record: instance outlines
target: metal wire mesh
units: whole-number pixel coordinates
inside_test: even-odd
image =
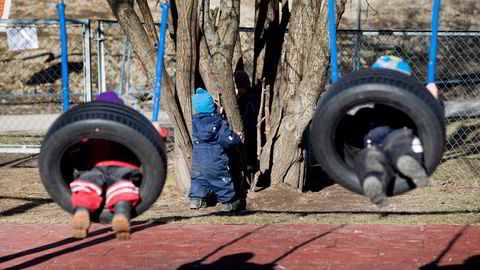
[[[39,145],[45,131],[58,114],[62,113],[62,103],[60,76],[60,43],[58,29],[58,22],[43,20],[26,22],[19,19],[16,23],[2,24],[11,32],[0,32],[0,73],[0,104],[0,145]],[[437,83],[447,102],[447,143],[443,162],[435,174],[435,178],[447,182],[460,177],[479,179],[480,157],[479,115],[480,109],[479,91],[480,75],[480,32],[441,32],[438,38],[437,63]],[[421,81],[425,81],[427,76],[429,40],[429,32],[355,31],[339,30],[337,39],[338,47],[339,71],[343,74],[368,66],[380,55],[396,55],[407,59],[411,65],[415,77]],[[151,86],[122,31],[118,23],[101,21],[103,37],[96,46],[92,43],[92,56],[90,65],[94,92],[99,93],[104,83],[106,89],[135,94],[151,93]],[[85,81],[83,24],[69,22],[68,27],[69,73],[71,102],[83,102],[83,94]],[[252,77],[254,52],[254,34],[252,29],[242,28],[240,32],[244,70]],[[22,38],[21,30],[33,26],[35,30],[38,48],[21,49],[26,40],[16,40],[11,37]],[[173,148],[173,131],[171,130],[166,142],[170,154]],[[151,110],[151,103],[144,103],[140,109],[148,114]],[[105,62],[98,64],[101,53],[99,44],[103,44]],[[98,70],[105,68],[105,82],[101,80]],[[32,28],[26,33],[32,33]]]
[[[480,123],[480,102],[479,98],[480,92],[480,33],[474,32],[441,32],[438,37],[437,60],[437,84],[446,102],[447,143],[443,160],[433,177],[441,182],[452,181],[460,177],[474,179],[480,184],[480,136],[478,136]],[[428,68],[428,55],[430,43],[430,32],[415,32],[367,31],[363,32],[353,31],[339,31],[337,41],[339,49],[339,68],[341,75],[370,65],[381,55],[394,55],[407,59],[412,68],[414,77],[423,82],[427,80]]]
[[[62,110],[60,54],[60,46],[59,23],[54,20],[9,20],[1,23],[5,32],[0,32],[0,71],[1,75],[0,80],[0,145],[39,145],[45,130]],[[79,22],[69,22],[67,26],[68,38],[69,70],[70,90],[72,94],[71,101],[80,98],[73,95],[83,93],[84,86],[83,65],[83,24]]]
[[[242,58],[244,71],[248,74],[250,78],[253,78],[253,73],[254,67],[253,69],[254,61],[254,29],[252,28],[240,28],[239,31],[240,40],[242,49]]]
[[[131,44],[126,38],[123,31],[118,23],[109,21],[100,21],[103,25],[104,40],[105,68],[107,90],[116,90],[120,91],[122,81],[120,80],[124,78],[124,82],[128,81],[128,88],[122,88],[134,93],[140,92],[145,93],[151,93],[152,82],[150,82],[142,69],[139,61],[131,51]],[[121,76],[130,76],[128,77],[123,77]]]

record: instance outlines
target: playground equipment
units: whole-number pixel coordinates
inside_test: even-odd
[[[101,102],[92,102],[79,105],[71,109],[58,118],[50,128],[42,145],[39,158],[39,168],[42,181],[48,193],[55,202],[68,212],[73,213],[69,183],[74,180],[74,172],[85,170],[81,161],[93,153],[88,152],[80,157],[78,153],[82,151],[81,142],[86,139],[93,140],[108,140],[116,143],[117,147],[124,148],[127,154],[125,158],[138,160],[135,165],[142,169],[142,179],[139,186],[141,201],[133,210],[132,218],[146,211],[155,201],[162,191],[167,169],[167,161],[165,145],[163,140],[147,118],[138,112],[126,106]],[[113,216],[107,209],[93,216],[93,221],[108,223]]]
[[[65,41],[62,45],[62,74],[64,90],[67,92],[64,96],[64,113],[51,125],[44,139],[39,156],[39,168],[42,181],[48,193],[55,202],[68,212],[73,213],[69,183],[73,181],[76,172],[90,169],[86,164],[90,156],[94,154],[88,142],[92,142],[96,140],[107,140],[114,143],[116,149],[120,148],[125,155],[117,159],[121,160],[135,161],[135,165],[141,168],[142,178],[138,184],[141,201],[132,211],[131,215],[132,219],[147,210],[157,199],[161,193],[164,185],[167,169],[167,158],[164,140],[146,117],[137,111],[127,106],[98,101],[81,104],[70,109],[68,108],[68,67],[63,65],[66,61],[64,51]],[[168,15],[168,5],[165,1],[162,5],[163,15],[161,25],[160,41],[157,47],[157,67],[155,87],[153,121],[157,121],[160,101],[161,76],[163,76],[163,58],[164,38]],[[105,209],[93,214],[91,218],[93,222],[109,223],[113,217],[112,213]],[[57,7],[59,12],[61,25],[63,16],[64,4],[60,3]],[[62,41],[66,39],[66,32],[64,37]]]
[[[439,164],[444,150],[445,140],[445,128],[443,111],[440,104],[425,88],[423,84],[412,77],[396,71],[384,69],[369,69],[357,71],[347,75],[338,80],[337,76],[336,47],[335,1],[329,0],[329,44],[331,55],[332,85],[322,97],[317,105],[317,109],[313,118],[310,133],[311,143],[315,157],[324,171],[338,183],[353,192],[364,194],[359,180],[352,168],[353,151],[340,140],[338,125],[346,113],[355,107],[367,104],[383,104],[398,110],[411,120],[411,128],[417,133],[424,147],[424,163],[428,174],[431,175]],[[440,5],[440,0],[434,0],[432,24],[432,33],[429,59],[428,82],[435,82],[436,56],[436,40],[437,36]],[[389,195],[395,195],[414,189],[415,185],[398,175],[392,187],[387,191]]]

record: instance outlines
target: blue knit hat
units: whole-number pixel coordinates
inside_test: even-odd
[[[399,57],[393,56],[381,56],[381,57],[377,59],[375,63],[372,66],[372,68],[385,68],[399,71],[408,75],[412,75],[412,71],[410,67],[406,61]]]
[[[115,103],[120,104],[124,104],[123,100],[113,91],[107,91],[103,93],[102,93],[96,97],[95,101],[101,101]]]
[[[195,111],[195,113],[213,113],[215,110],[214,102],[213,98],[205,89],[201,88],[197,88],[196,90],[196,94],[192,96],[192,104]]]

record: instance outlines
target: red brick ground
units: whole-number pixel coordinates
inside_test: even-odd
[[[88,238],[77,241],[69,238],[70,230],[68,225],[24,225],[6,224],[0,225],[0,269],[24,269],[22,268],[40,269],[198,269],[379,269],[480,269],[480,226],[452,226],[438,225],[416,226],[368,225],[183,225],[145,223],[135,225],[131,240],[125,241],[116,240],[109,227],[98,225],[94,225]]]

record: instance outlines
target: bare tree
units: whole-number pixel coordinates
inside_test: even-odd
[[[289,17],[288,28],[285,43],[282,49],[284,60],[279,64],[278,71],[272,73],[268,63],[271,59],[265,57],[263,76],[267,76],[273,84],[270,104],[266,104],[270,112],[269,119],[266,119],[269,132],[266,136],[266,141],[262,148],[259,158],[260,164],[260,170],[256,177],[267,177],[273,185],[280,183],[285,183],[296,189],[303,189],[304,185],[305,158],[303,152],[306,144],[305,135],[315,109],[316,104],[326,85],[329,68],[328,37],[328,0],[317,0],[315,1],[294,1],[291,13],[285,8],[281,15]],[[274,3],[265,14],[274,13],[265,20],[274,24],[276,36],[285,29],[280,25],[276,26],[280,20],[275,19],[278,15],[278,9]],[[344,12],[347,0],[337,0],[337,26]],[[259,63],[257,59],[257,74],[259,74]],[[255,30],[261,33],[262,29]],[[270,0],[272,4],[276,0]],[[256,27],[264,27],[264,24]],[[277,58],[279,58],[277,49]]]
[[[173,122],[175,130],[176,170],[177,176],[176,178],[180,188],[188,189],[190,181],[192,144],[189,127],[191,128],[191,116],[187,114],[191,108],[190,99],[191,88],[189,76],[187,85],[179,83],[180,87],[176,87],[170,72],[164,72],[165,89],[164,94],[161,100],[162,107],[167,109],[170,118]],[[153,45],[156,41],[155,28],[150,10],[145,0],[137,0],[145,22],[145,28],[133,7],[133,1],[127,0],[107,0],[112,11],[117,20],[130,41],[135,54],[141,64],[144,71],[147,75],[150,82],[153,82],[155,77],[155,49]],[[184,60],[190,66],[195,66],[190,61],[192,52],[186,49],[184,53],[190,55],[190,57],[176,57],[177,65],[182,65]],[[168,35],[168,41],[169,49],[170,53],[176,43],[171,40],[172,36]],[[188,14],[189,5],[185,5],[178,11],[182,14]],[[167,61],[166,69],[172,70],[171,66],[176,61]],[[173,22],[174,20],[171,15],[168,21]],[[183,1],[187,4],[194,1]],[[189,33],[191,28],[185,30]]]
[[[255,43],[254,85],[259,86],[265,77],[266,88],[265,113],[259,126],[263,132],[263,139],[259,139],[259,155],[260,167],[256,177],[268,178],[272,184],[285,183],[297,189],[303,189],[305,133],[313,114],[317,100],[324,90],[328,72],[328,59],[327,0],[294,1],[291,12],[286,1],[282,1],[283,8],[279,8],[279,0],[257,0]],[[175,141],[178,148],[175,166],[185,168],[176,173],[180,186],[187,190],[189,186],[191,165],[191,96],[194,90],[196,81],[202,81],[210,92],[221,98],[228,119],[235,132],[243,132],[243,124],[234,91],[233,68],[241,56],[238,30],[240,11],[240,0],[221,0],[219,9],[211,10],[209,0],[179,0],[171,2],[172,12],[169,18],[169,32],[165,63],[165,82],[166,90],[162,101],[175,125]],[[136,0],[146,24],[144,28],[133,8],[133,3],[128,0],[107,0],[115,16],[131,41],[136,54],[149,77],[153,82],[155,72],[154,27],[148,26],[152,21],[145,0]],[[344,11],[347,0],[337,0],[337,26]]]

